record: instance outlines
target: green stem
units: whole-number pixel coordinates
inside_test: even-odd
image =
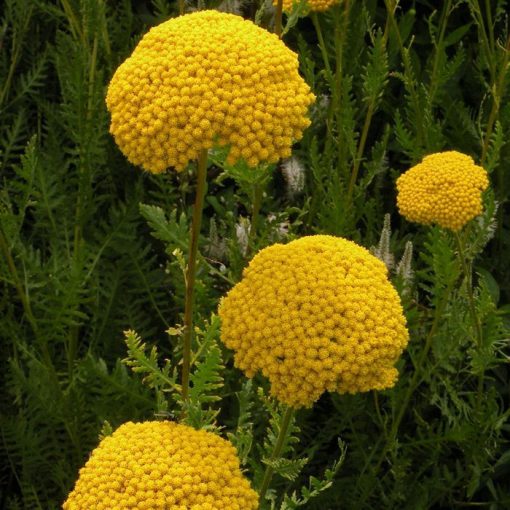
[[[317,36],[318,42],[327,75],[328,82],[332,83],[333,75],[332,70],[330,65],[328,53],[325,43],[319,19],[316,12],[312,11],[310,16],[312,20]]]
[[[341,106],[343,75],[343,56],[345,41],[346,43],[350,11],[350,1],[346,0],[343,6],[343,13],[340,12],[340,6],[335,11],[335,27],[334,31],[335,53],[335,70],[334,79],[330,84],[332,99],[328,119],[328,124],[332,124],[333,116],[336,116],[336,126],[338,142],[340,148],[338,157],[339,163],[343,161],[343,148],[345,144],[340,143],[341,125]]]
[[[248,243],[248,249],[247,254],[249,255],[253,250],[253,246],[256,239],[257,232],[258,218],[259,218],[262,199],[264,187],[261,183],[255,183],[254,186],[252,212],[250,229]]]
[[[28,10],[25,17],[24,22],[19,32],[14,31],[13,38],[12,49],[9,68],[6,79],[0,92],[0,108],[8,98],[13,78],[15,77],[17,65],[18,65],[23,43],[23,38],[28,30],[32,15],[33,7],[31,6]]]
[[[418,95],[414,85],[412,67],[409,56],[409,50],[405,48],[400,32],[399,27],[394,15],[394,11],[397,5],[396,0],[384,0],[388,15],[392,23],[402,57],[405,75],[407,77],[406,86],[410,95],[416,119],[416,130],[417,142],[420,147],[424,145],[426,149],[428,145],[426,131],[424,131],[424,126],[422,114],[422,109]]]
[[[283,4],[283,0],[278,0],[276,8],[275,19],[275,29],[274,31],[276,35],[280,38],[281,38],[282,32],[282,22]]]
[[[71,5],[68,0],[60,0],[65,14],[68,19],[69,24],[72,34],[75,39],[82,39],[82,43],[85,45],[85,40],[83,32],[80,27],[80,24],[75,14]]]
[[[386,427],[381,413],[379,401],[378,397],[378,393],[375,389],[372,393],[373,393],[374,406],[376,411],[376,413],[380,426],[384,431],[384,437],[388,436],[387,435]]]
[[[193,305],[199,238],[206,187],[207,169],[207,161],[208,155],[207,150],[203,149],[200,154],[198,160],[197,183],[195,202],[193,213],[186,277],[185,309],[184,316],[183,360],[182,375],[182,399],[184,403],[187,401],[189,392],[190,362],[191,358],[191,349],[193,330]]]
[[[447,0],[444,5],[440,22],[440,26],[439,37],[435,45],[435,49],[432,72],[430,80],[429,97],[430,104],[432,105],[437,91],[437,85],[436,80],[439,63],[440,58],[443,47],[444,38],[447,26],[447,22],[450,14],[451,8],[451,0]]]
[[[178,4],[179,6],[179,15],[183,15],[185,12],[185,0],[179,0]]]
[[[493,95],[492,107],[489,115],[485,137],[483,144],[481,160],[481,164],[484,164],[487,156],[494,127],[498,115],[501,102],[501,94],[504,89],[506,76],[508,70],[510,51],[510,36],[509,36],[504,50],[505,54],[503,60],[499,76],[493,83],[491,88]]]
[[[337,20],[335,23],[334,37],[335,45],[335,74],[332,86],[332,95],[330,116],[328,120],[328,124],[332,125],[333,115],[335,119],[335,124],[337,151],[337,169],[338,187],[342,179],[347,179],[348,171],[346,152],[348,146],[343,133],[342,107],[344,78],[343,70],[344,70],[343,64],[344,48],[347,40],[351,5],[349,0],[345,0],[342,14],[338,9]]]
[[[396,439],[401,422],[404,417],[412,395],[423,379],[423,368],[434,338],[445,308],[448,302],[453,283],[450,283],[446,288],[440,302],[435,310],[433,322],[426,338],[424,348],[415,366],[414,373],[404,397],[403,401],[399,406],[399,411],[395,420],[393,420],[391,428],[372,474],[373,476],[377,476],[378,472],[391,445]],[[362,507],[369,494],[365,490],[358,506]],[[362,471],[362,475],[368,466],[366,464]],[[362,476],[358,477],[361,481]]]
[[[472,11],[474,15],[476,23],[479,29],[483,45],[486,53],[487,63],[491,78],[491,82],[495,82],[496,66],[495,62],[492,57],[493,51],[493,44],[489,39],[493,40],[493,34],[487,33],[484,16],[480,4],[479,0],[474,0],[472,3]],[[490,6],[487,14],[490,20],[492,18],[490,8]],[[492,31],[491,25],[489,24],[490,31]]]
[[[270,459],[272,461],[277,460],[280,456],[287,437],[288,429],[294,414],[294,409],[291,407],[287,407],[282,418],[278,437]],[[260,502],[264,501],[266,493],[269,487],[274,471],[270,465],[266,465],[263,480],[259,492]]]
[[[17,292],[25,313],[35,335],[38,336],[38,330],[36,322],[32,312],[29,300],[25,293],[19,277],[15,263],[2,230],[0,226],[0,246],[1,250],[4,254],[8,267],[13,279],[14,286]]]
[[[352,201],[353,192],[357,179],[370,127],[377,103],[377,97],[371,97],[369,103],[360,139],[349,182],[345,206],[345,210],[349,211]],[[388,38],[390,21],[388,16],[386,20],[385,29],[383,35],[384,47],[386,47]]]
[[[375,108],[375,104],[376,100],[372,100],[369,104],[363,127],[357,152],[349,181],[345,207],[347,211],[350,209],[354,189],[357,179],[361,162],[363,155],[368,133]]]
[[[461,237],[457,231],[455,234],[459,255],[459,259],[466,282],[466,291],[468,298],[470,313],[475,329],[477,346],[481,348],[483,340],[481,324],[480,323],[476,310],[472,286],[472,273],[466,260],[464,245]]]
[[[476,309],[473,292],[472,279],[472,272],[467,263],[463,241],[458,232],[455,232],[455,234],[460,262],[465,279],[466,285],[466,293],[468,297],[469,308],[472,321],[475,329],[476,341],[478,349],[481,350],[483,345],[483,334],[481,324]],[[482,401],[484,382],[484,369],[478,375],[476,408],[479,412]]]
[[[42,340],[37,323],[32,311],[29,299],[23,288],[15,263],[1,227],[0,225],[0,248],[4,255],[10,272],[12,277],[14,286],[17,292],[26,316],[41,350],[43,358],[55,381],[58,381],[53,363],[46,340]]]

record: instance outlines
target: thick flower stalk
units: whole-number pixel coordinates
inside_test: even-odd
[[[307,0],[306,3],[308,10],[312,12],[323,12],[327,10],[341,1],[339,0]],[[294,4],[299,4],[299,0],[283,0],[283,10],[286,12],[292,12]],[[273,0],[273,5],[277,6],[278,0]]]
[[[489,183],[487,173],[481,166],[476,165],[470,156],[454,151],[449,151],[426,156],[422,161],[400,176],[397,180],[397,203],[400,213],[410,221],[427,225],[436,224],[444,228],[457,232],[471,220],[482,212],[482,192],[487,189]]]
[[[345,239],[322,235],[301,238],[286,245],[275,244],[259,252],[244,271],[242,280],[222,299],[219,309],[222,325],[221,337],[226,346],[235,351],[235,364],[250,378],[260,371],[271,381],[271,393],[279,400],[292,407],[310,406],[325,392],[353,393],[388,388],[394,385],[398,375],[394,365],[408,341],[408,333],[399,296],[389,281],[385,265],[365,249]]]
[[[76,485],[63,506],[63,510],[123,510],[131,508],[153,510],[157,509],[178,510],[255,510],[258,506],[258,497],[242,474],[234,445],[212,433],[167,421],[162,422],[125,423],[110,436],[102,440],[80,472]]]
[[[144,36],[131,55],[117,70],[108,88],[107,105],[111,115],[111,131],[119,147],[131,162],[155,173],[163,172],[168,166],[182,171],[190,161],[197,160],[201,151],[217,145],[229,147],[228,163],[234,163],[242,157],[252,167],[264,161],[271,162],[290,156],[292,143],[302,137],[302,132],[310,123],[306,111],[315,98],[299,74],[297,55],[289,49],[274,35],[239,16],[215,11],[202,11],[171,19],[153,28]]]

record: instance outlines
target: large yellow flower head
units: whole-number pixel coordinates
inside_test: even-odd
[[[191,160],[198,159],[200,151],[216,144],[230,146],[228,162],[233,163],[242,158],[252,167],[263,161],[273,162],[290,155],[292,142],[301,138],[303,130],[310,124],[306,111],[315,98],[298,72],[298,57],[273,34],[238,16],[214,11],[201,11],[171,19],[151,29],[142,39],[132,54],[116,71],[109,86],[106,100],[111,116],[110,130],[121,150],[131,162],[155,173],[162,172],[169,166],[182,171]]]
[[[307,0],[306,4],[309,11],[322,12],[326,11],[331,7],[339,3],[340,0]],[[283,10],[286,12],[292,12],[294,4],[299,4],[299,0],[283,0]],[[279,0],[273,0],[273,5],[277,5]]]
[[[241,473],[236,451],[232,444],[213,433],[170,422],[125,423],[110,436],[102,440],[80,472],[78,481],[63,506],[63,510],[123,510],[127,509],[152,510],[255,510],[258,506],[258,497]]]
[[[302,237],[286,245],[276,244],[262,250],[256,255],[244,271],[242,280],[221,300],[219,311],[222,322],[221,337],[224,343],[235,352],[235,364],[251,378],[259,370],[270,379],[272,394],[282,402],[295,407],[310,406],[324,391],[351,393],[387,388],[394,385],[398,374],[393,365],[408,342],[408,333],[399,296],[388,280],[386,266],[365,249],[348,240],[324,235]]]
[[[397,203],[400,213],[410,221],[425,224],[437,224],[444,228],[457,231],[482,212],[482,202],[481,193],[487,188],[489,183],[486,170],[475,164],[470,156],[454,151],[449,151],[426,156],[422,161],[400,176],[397,180]]]

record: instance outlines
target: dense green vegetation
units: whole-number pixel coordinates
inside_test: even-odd
[[[276,439],[282,408],[268,397],[268,384],[259,376],[249,383],[233,365],[232,355],[219,341],[218,300],[241,276],[242,270],[257,249],[308,234],[325,233],[349,238],[374,251],[386,262],[405,307],[411,341],[398,366],[401,378],[393,390],[354,395],[325,394],[312,409],[298,411],[286,450],[273,481],[274,508],[297,508],[290,495],[310,483],[319,493],[302,508],[448,509],[475,506],[494,509],[510,508],[510,381],[508,340],[510,327],[510,230],[508,202],[510,186],[509,19],[505,0],[343,1],[325,13],[284,19],[284,42],[299,54],[302,75],[318,98],[310,113],[312,124],[293,151],[298,161],[256,170],[222,166],[219,152],[210,153],[207,194],[201,233],[195,309],[195,371],[188,420],[197,426],[216,427],[234,442],[256,488]],[[0,459],[0,507],[8,509],[50,509],[60,507],[100,434],[124,422],[179,415],[179,397],[168,390],[181,358],[185,268],[195,188],[195,168],[154,176],[128,164],[108,133],[109,120],[104,100],[108,80],[148,28],[179,14],[177,5],[167,0],[106,2],[102,0],[6,0],[0,20]],[[469,154],[490,173],[491,189],[484,194],[484,213],[461,232],[461,245],[450,231],[408,223],[396,210],[395,178],[427,154],[451,148]],[[236,10],[271,30],[273,17],[270,6],[226,1],[221,8]],[[217,2],[199,2],[201,8],[218,8]]]

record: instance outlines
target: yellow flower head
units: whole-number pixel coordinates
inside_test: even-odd
[[[270,379],[272,394],[282,402],[295,407],[311,406],[324,391],[351,393],[387,388],[394,385],[398,374],[393,365],[408,342],[408,333],[399,296],[388,280],[386,266],[365,249],[348,240],[324,235],[304,237],[285,245],[276,244],[262,250],[256,255],[244,271],[242,280],[221,300],[219,311],[222,322],[221,338],[227,346],[235,351],[235,364],[251,378],[259,370]]]
[[[400,176],[397,180],[397,203],[400,213],[410,221],[425,224],[437,224],[442,227],[455,231],[459,230],[472,219],[482,212],[482,205],[481,192],[487,189],[489,183],[487,173],[482,167],[475,165],[473,159],[467,155],[454,151],[449,151],[426,156],[422,161]]]
[[[263,161],[273,162],[290,155],[292,142],[301,138],[303,130],[310,124],[306,111],[315,98],[298,72],[298,57],[273,34],[238,16],[214,11],[201,11],[171,19],[153,28],[145,35],[129,58],[118,68],[109,85],[106,101],[111,115],[111,132],[120,148],[131,162],[157,174],[171,166],[180,171],[192,160],[198,159],[200,151],[216,145],[230,146],[228,162],[233,163],[242,158],[252,167]]]
[[[306,0],[308,11],[323,12],[327,10],[331,7],[339,3],[340,0]],[[288,12],[292,12],[294,4],[299,4],[299,0],[283,0],[283,11]],[[278,0],[273,0],[273,4],[275,7],[278,3]]]
[[[236,451],[231,443],[212,433],[171,422],[125,423],[110,436],[102,440],[80,472],[79,479],[63,506],[63,510],[123,510],[128,509],[165,510],[255,510],[258,506],[258,497],[241,473]]]

